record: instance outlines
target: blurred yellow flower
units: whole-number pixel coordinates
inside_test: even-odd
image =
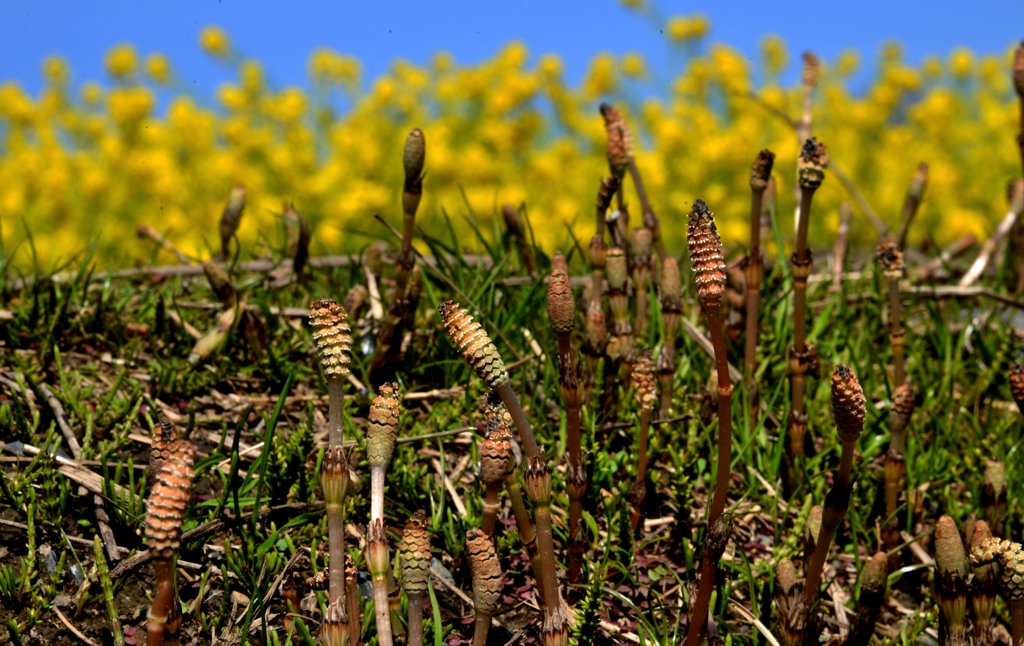
[[[230,42],[227,35],[221,28],[214,26],[208,26],[201,31],[199,38],[199,42],[202,49],[208,54],[217,58],[228,58],[230,51]]]
[[[621,66],[623,73],[628,76],[634,78],[642,78],[646,76],[646,68],[643,57],[639,53],[631,52],[624,55],[622,59]]]
[[[620,0],[621,4],[630,9],[635,9],[639,8],[643,6],[644,0]]]
[[[103,99],[103,91],[99,84],[92,82],[87,82],[82,86],[81,93],[83,102],[88,106],[95,106]]]
[[[692,16],[673,16],[668,20],[667,31],[670,40],[677,43],[699,40],[705,37],[710,30],[710,22],[708,18],[701,14],[696,14]]]
[[[137,71],[138,61],[135,49],[130,44],[119,44],[108,51],[105,62],[106,70],[108,74],[116,79],[124,80],[134,77]]]
[[[607,53],[602,53],[595,56],[584,80],[583,89],[585,96],[594,99],[605,95],[612,91],[616,83],[615,66],[613,57]]]
[[[776,35],[768,35],[761,41],[761,56],[763,64],[768,75],[773,76],[777,75],[783,71],[787,66],[789,61],[787,48],[782,38]]]
[[[66,85],[70,79],[70,69],[66,60],[60,56],[48,56],[43,63],[43,75],[47,82],[53,85]]]
[[[846,50],[840,54],[836,64],[836,70],[839,75],[844,77],[856,73],[860,66],[860,57],[859,53],[853,50]]]
[[[964,48],[958,48],[953,51],[950,58],[950,71],[954,77],[961,80],[967,78],[971,73],[974,63],[974,58],[972,52]]]
[[[170,63],[166,56],[159,54],[152,54],[146,58],[146,72],[149,78],[159,84],[166,84],[170,82],[172,75]]]
[[[942,76],[943,71],[941,59],[933,55],[929,55],[924,60],[922,66],[922,71],[925,77],[930,80],[934,80]]]

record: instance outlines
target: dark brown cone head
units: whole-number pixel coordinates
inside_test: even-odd
[[[856,376],[848,366],[841,364],[833,371],[831,386],[831,402],[838,435],[843,442],[855,442],[863,430],[866,412],[865,396]]]
[[[604,212],[609,209],[614,195],[620,186],[620,179],[614,175],[601,180],[596,203],[599,211]]]
[[[493,613],[498,609],[502,591],[503,575],[492,541],[479,528],[470,528],[467,533],[467,551],[472,573],[474,605],[477,610],[482,612]]]
[[[884,594],[887,586],[887,579],[889,572],[889,562],[888,555],[884,552],[877,552],[872,557],[865,565],[861,577],[861,587],[862,593],[866,591],[873,594]]]
[[[632,370],[632,384],[637,402],[641,409],[647,411],[652,410],[657,400],[657,383],[655,373],[655,365],[649,348],[643,348],[638,354]]]
[[[180,546],[183,522],[191,496],[194,474],[195,448],[188,440],[179,440],[172,443],[167,450],[169,456],[158,472],[147,506],[146,538],[148,546],[155,556],[164,559],[171,559],[177,552]]]
[[[798,178],[800,186],[805,188],[816,189],[820,186],[824,178],[824,171],[828,167],[829,159],[826,153],[826,146],[818,142],[816,138],[812,137],[803,143],[798,163]]]
[[[914,394],[911,384],[908,381],[896,388],[894,392],[892,407],[889,414],[890,431],[894,433],[902,433],[905,429],[913,413],[915,407]]]
[[[1015,362],[1010,365],[1009,372],[1009,381],[1011,393],[1014,400],[1022,414],[1024,414],[1024,363],[1019,362]]]
[[[886,277],[890,279],[897,279],[902,276],[905,268],[902,252],[900,252],[897,240],[891,236],[884,236],[876,246],[876,258],[881,266]]]
[[[439,313],[449,337],[463,357],[474,369],[488,387],[495,388],[509,379],[503,362],[495,346],[480,324],[474,321],[467,311],[451,300],[446,300],[439,305]]]
[[[177,434],[172,424],[166,420],[160,420],[154,427],[152,435],[152,441],[150,457],[150,477],[155,479],[160,469],[171,456],[170,447],[177,439]]]
[[[689,220],[687,242],[698,293],[702,301],[718,300],[724,291],[726,283],[726,268],[722,243],[711,212],[703,201],[699,199],[694,202],[689,215]]]
[[[405,175],[407,184],[419,181],[422,175],[425,162],[425,139],[422,131],[418,128],[414,128],[408,135],[405,144],[403,154],[403,162]]]
[[[431,559],[430,543],[429,534],[427,530],[427,516],[425,510],[417,510],[408,520],[398,547],[402,585],[407,594],[423,594],[427,592]]]
[[[366,440],[366,448],[368,464],[372,467],[377,466],[387,467],[391,460],[397,437],[402,409],[398,383],[384,383],[379,388],[378,395],[373,401],[370,406]]]
[[[605,315],[600,305],[600,301],[590,300],[588,307],[585,330],[587,343],[591,352],[598,354],[603,354],[607,341],[607,327]]]
[[[802,77],[803,86],[811,88],[816,86],[820,73],[820,64],[816,55],[811,52],[803,52],[802,57],[803,62]]]
[[[503,482],[510,468],[511,444],[498,416],[493,415],[488,418],[488,436],[480,445],[481,464],[480,477],[485,484],[497,484]]]
[[[623,116],[613,105],[603,102],[600,106],[600,111],[604,119],[608,138],[607,149],[607,156],[611,173],[621,180],[625,174],[633,155],[631,135]]]
[[[627,260],[624,250],[618,247],[612,247],[607,253],[605,270],[609,286],[609,289],[619,291],[624,290],[628,276]]]
[[[649,267],[651,260],[651,256],[653,241],[653,235],[650,229],[643,227],[639,227],[632,230],[630,241],[630,251],[634,265],[638,267]]]
[[[682,311],[682,295],[681,280],[678,263],[674,257],[668,256],[662,261],[660,300],[662,312],[668,312],[677,313]]]
[[[927,163],[920,163],[908,189],[908,197],[919,202],[923,197],[927,185],[929,174],[929,168]]]
[[[1024,41],[1022,41],[1015,50],[1013,68],[1013,81],[1016,92],[1021,99],[1024,100]]]
[[[753,191],[763,191],[767,189],[773,166],[775,155],[772,151],[765,149],[760,152],[753,162],[750,173],[750,186]]]
[[[961,536],[954,520],[949,515],[943,515],[936,523],[934,540],[935,560],[938,573],[943,577],[948,577],[954,574],[959,575],[962,580],[966,580],[969,573],[968,563]]]
[[[345,310],[334,299],[321,299],[313,302],[310,307],[310,323],[313,328],[313,338],[316,345],[323,371],[328,380],[343,378],[349,371],[348,366],[351,360],[350,353],[352,342],[351,331]]]
[[[559,268],[553,268],[548,285],[547,304],[548,314],[552,329],[559,336],[570,334],[574,328],[576,307],[569,277],[566,272]]]

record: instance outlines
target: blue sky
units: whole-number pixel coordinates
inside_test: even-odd
[[[159,51],[170,57],[177,75],[205,98],[232,75],[201,52],[196,41],[202,27],[213,24],[225,28],[240,53],[261,59],[274,85],[306,85],[306,63],[312,50],[323,45],[361,58],[365,79],[383,73],[397,57],[425,64],[439,49],[451,52],[459,63],[473,63],[489,57],[513,38],[526,42],[533,57],[552,51],[562,56],[569,81],[579,80],[593,55],[604,50],[617,54],[633,51],[643,54],[656,76],[663,78],[679,64],[652,14],[641,15],[612,0],[577,2],[510,0],[502,2],[338,2],[238,0],[160,2],[94,1],[6,2],[1,4],[4,26],[0,47],[0,81],[15,80],[34,95],[41,86],[40,63],[47,54],[61,54],[71,61],[75,81],[104,80],[103,59],[108,48],[120,42],[131,42],[143,55]],[[874,0],[839,2],[720,0],[714,3],[662,2],[653,5],[660,16],[700,12],[712,19],[711,41],[726,43],[755,59],[762,36],[772,33],[784,37],[794,62],[803,50],[812,50],[829,61],[846,48],[862,52],[865,72],[884,41],[899,40],[909,61],[917,62],[930,53],[945,57],[956,47],[965,46],[980,54],[1003,53],[1024,35],[1024,0],[997,2]]]

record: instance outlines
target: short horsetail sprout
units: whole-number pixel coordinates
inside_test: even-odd
[[[345,542],[344,501],[348,480],[348,467],[343,445],[342,419],[344,402],[343,388],[344,378],[349,373],[350,353],[352,340],[345,310],[332,299],[322,299],[313,302],[310,307],[310,323],[314,329],[313,336],[320,359],[321,366],[328,384],[329,398],[328,436],[329,445],[324,457],[321,473],[321,482],[324,492],[329,532],[330,562],[330,604],[340,599],[340,611],[344,617],[345,575]]]
[[[383,520],[378,518],[370,521],[367,529],[366,544],[366,561],[372,582],[378,643],[384,646],[391,646],[393,642],[389,602],[387,586],[387,575],[390,562],[388,540],[385,531]]]
[[[567,273],[555,264],[564,264],[564,257],[557,252],[552,262],[553,268],[548,285],[548,295],[547,302],[549,319],[559,345],[558,361],[560,389],[565,409],[567,446],[566,455],[567,467],[566,484],[569,496],[570,510],[568,532],[570,544],[568,569],[570,583],[577,582],[581,567],[580,559],[573,556],[579,551],[573,549],[573,541],[578,532],[582,516],[582,504],[587,482],[582,453],[580,406],[581,402],[579,388],[581,377],[580,368],[571,345],[571,335],[575,322],[576,308],[572,290]],[[492,536],[494,531],[488,531],[485,523],[485,532]]]
[[[418,510],[408,520],[398,548],[402,586],[408,597],[408,622],[409,646],[423,646],[423,605],[428,592],[431,556],[429,535],[426,528],[427,522],[426,511]]]
[[[228,201],[223,210],[219,225],[221,241],[220,259],[227,259],[230,255],[229,247],[231,239],[237,231],[246,203],[246,190],[244,186],[238,185],[232,189]]]
[[[629,492],[630,501],[632,506],[631,523],[634,532],[638,531],[642,517],[642,508],[646,493],[646,474],[648,463],[648,439],[651,416],[657,397],[655,376],[654,371],[655,367],[649,349],[644,348],[637,357],[632,374],[634,394],[640,409],[640,431],[638,441],[638,464],[636,478]]]
[[[995,625],[994,613],[996,597],[999,587],[999,576],[998,567],[993,563],[972,567],[974,577],[970,587],[970,595],[973,619],[977,642],[978,646],[991,646],[995,641],[994,633]],[[993,535],[988,523],[980,519],[975,525],[971,540],[970,547],[972,552],[990,541]]]
[[[682,305],[681,285],[678,264],[675,258],[669,256],[663,260],[661,269],[660,300],[663,334],[663,344],[658,360],[658,374],[661,391],[661,399],[659,415],[660,419],[667,419],[672,403],[673,381],[675,370],[675,357],[676,343],[681,319]]]
[[[502,591],[503,573],[492,540],[483,532],[475,527],[467,531],[467,553],[472,573],[473,595],[475,614],[475,627],[473,641],[473,646],[486,646],[491,617],[498,609]]]
[[[907,192],[903,207],[901,219],[901,226],[897,240],[900,252],[905,249],[909,228],[913,219],[918,211],[927,185],[929,168],[927,164],[922,162],[915,173]]]
[[[826,499],[822,515],[821,527],[813,555],[805,573],[806,581],[803,594],[805,607],[811,608],[817,595],[823,569],[833,539],[848,509],[851,490],[851,472],[856,442],[863,430],[866,414],[866,400],[861,386],[854,372],[848,366],[840,364],[833,372],[831,383],[831,401],[837,432],[842,446],[839,472]]]
[[[146,538],[151,553],[156,585],[152,604],[147,617],[147,645],[160,646],[166,638],[176,643],[177,632],[180,627],[180,615],[175,616],[176,605],[175,561],[181,542],[182,526],[191,496],[194,473],[195,450],[192,444],[185,440],[178,440],[168,447],[169,456],[158,472],[147,506]]]
[[[1003,461],[988,459],[984,471],[982,495],[982,501],[985,519],[989,525],[993,534],[997,535],[1002,534],[1007,502],[1007,484],[1006,469]]]
[[[866,563],[860,576],[860,593],[858,601],[858,610],[844,646],[867,646],[874,631],[880,609],[885,599],[889,571],[888,556],[885,552],[877,552]]]
[[[649,283],[651,271],[651,255],[652,235],[650,230],[646,228],[635,228],[632,233],[630,243],[630,255],[633,266],[632,275],[636,301],[636,323],[634,327],[634,335],[641,338],[646,325],[649,299]]]
[[[955,646],[966,644],[967,580],[970,572],[961,537],[955,522],[950,516],[942,516],[936,523],[935,536],[935,562],[936,566],[935,595],[939,606],[940,624],[940,644],[949,644]]]
[[[297,234],[294,241],[294,248],[291,252],[293,261],[292,264],[292,272],[297,277],[301,277],[304,269],[309,259],[309,247],[311,236],[310,228],[307,222],[292,204],[286,204],[284,211],[285,218],[293,223],[297,229]]]
[[[973,548],[969,558],[971,566],[976,567],[996,561],[1001,565],[1000,592],[1011,608],[1011,626],[1012,644],[1019,645],[1024,638],[1024,550],[1019,543],[994,538],[990,539]]]
[[[402,200],[404,219],[401,253],[399,261],[400,267],[400,277],[405,278],[413,263],[412,241],[415,217],[422,195],[423,170],[425,163],[425,139],[422,131],[418,128],[414,128],[408,135],[405,144],[403,154],[404,180]],[[405,281],[399,281],[400,293],[404,293]]]
[[[371,520],[383,518],[385,477],[396,443],[402,406],[397,383],[385,383],[380,386],[377,397],[371,402],[366,438],[366,449],[368,464],[371,469]]]
[[[905,340],[899,289],[899,283],[905,268],[903,257],[896,240],[889,236],[885,236],[876,247],[876,257],[883,271],[888,286],[889,298],[889,315],[890,341],[893,349],[895,382],[897,385],[905,383],[906,378],[904,359],[904,346]]]
[[[749,254],[746,261],[745,279],[746,297],[745,381],[748,395],[751,399],[751,409],[756,412],[751,417],[751,424],[756,420],[758,404],[757,395],[758,389],[754,379],[758,342],[759,322],[758,313],[761,289],[764,273],[764,258],[760,243],[761,221],[765,191],[769,184],[775,156],[773,152],[767,149],[761,151],[755,159],[750,169],[751,204],[750,227],[751,240]]]
[[[485,487],[485,499],[483,511],[483,532],[489,536],[493,536],[495,529],[499,508],[498,496],[510,467],[511,445],[507,434],[501,427],[501,420],[495,415],[491,415],[488,420],[488,434],[480,446],[481,465],[480,470],[480,478]]]
[[[1009,372],[1009,383],[1012,396],[1020,412],[1024,415],[1024,363],[1020,362],[1015,362],[1010,365]]]
[[[725,506],[730,478],[731,454],[731,409],[732,387],[729,375],[720,301],[725,289],[726,277],[723,247],[711,212],[703,201],[699,199],[694,202],[690,212],[687,239],[698,294],[708,322],[715,354],[719,430],[718,443],[717,474],[708,517],[708,532],[706,536],[698,595],[695,602],[696,614],[692,614],[686,640],[687,646],[697,646],[705,630],[707,615],[714,583],[714,573],[717,559],[708,545],[713,544],[712,535],[719,526]],[[727,528],[722,539],[720,555],[728,539]]]
[[[798,181],[800,189],[800,208],[798,214],[797,239],[796,250],[791,259],[792,272],[794,283],[794,341],[790,361],[791,383],[791,404],[788,427],[790,459],[795,460],[804,456],[804,439],[807,427],[807,418],[804,401],[806,376],[811,370],[813,352],[806,342],[806,302],[807,282],[812,266],[812,255],[807,245],[807,236],[813,195],[824,179],[824,171],[828,163],[825,147],[813,138],[808,138],[803,145],[798,164]]]
[[[803,609],[799,586],[799,581],[796,570],[791,560],[787,558],[783,558],[776,563],[775,570],[775,602],[779,615],[778,638],[782,646],[803,646],[806,628],[806,613]]]
[[[527,493],[534,505],[537,545],[541,563],[541,571],[535,574],[541,583],[542,595],[549,607],[560,608],[560,595],[557,582],[550,509],[551,489],[551,476],[542,453],[516,394],[512,389],[504,364],[496,348],[485,331],[467,312],[450,299],[440,304],[439,313],[450,339],[465,359],[485,383],[498,394],[519,433],[525,455],[525,481]]]
[[[804,569],[806,570],[809,566],[816,547],[822,524],[823,508],[821,505],[814,505],[811,509],[804,527]]]
[[[343,605],[345,600],[340,598],[328,604],[321,627],[321,643],[325,646],[346,646],[349,641],[349,634],[350,630],[347,621]]]

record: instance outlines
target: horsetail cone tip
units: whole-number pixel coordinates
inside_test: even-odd
[[[886,277],[890,279],[897,279],[902,275],[905,268],[903,255],[899,249],[897,240],[891,236],[885,236],[876,246],[876,257],[883,270]]]
[[[810,538],[812,543],[816,543],[820,532],[823,514],[823,507],[819,505],[812,506],[812,508],[805,526],[805,531]]]
[[[508,472],[511,452],[511,444],[502,429],[501,420],[496,415],[489,418],[488,425],[489,432],[487,437],[480,445],[481,463],[480,478],[486,484],[498,484],[503,482]]]
[[[643,227],[639,227],[632,230],[630,241],[630,252],[632,256],[634,264],[645,266],[649,265],[651,256],[653,241],[653,235],[650,229]]]
[[[605,270],[608,282],[609,288],[613,290],[624,290],[628,275],[628,271],[627,262],[624,250],[618,247],[613,247],[607,253]]]
[[[403,153],[403,163],[407,183],[416,182],[421,178],[425,162],[425,139],[422,131],[418,128],[414,128],[409,133],[406,140]]]
[[[889,417],[891,430],[902,433],[913,413],[915,407],[914,394],[912,386],[908,381],[896,387],[894,392],[892,406]]]
[[[169,456],[156,475],[156,482],[150,495],[147,507],[146,538],[150,550],[160,558],[169,559],[176,554],[180,546],[183,522],[191,495],[194,471],[195,450],[191,442],[180,440],[171,444],[168,448]]]
[[[1009,372],[1009,380],[1011,393],[1019,409],[1024,414],[1024,363],[1020,362],[1015,362],[1010,365]]]
[[[674,257],[667,256],[662,263],[661,280],[661,294],[660,294],[662,310],[667,311],[676,312],[681,311],[682,294],[680,273],[679,272],[678,263]]]
[[[450,339],[464,358],[490,388],[495,389],[509,379],[505,366],[494,344],[480,324],[474,321],[467,311],[451,300],[446,300],[439,305],[439,313]]]
[[[232,188],[228,201],[223,210],[220,223],[220,229],[222,240],[225,240],[233,235],[237,229],[246,203],[246,188],[242,185],[237,185]]]
[[[155,477],[158,474],[160,467],[172,456],[169,450],[172,443],[176,441],[177,437],[176,431],[172,424],[166,420],[161,420],[153,428],[150,458],[150,463],[151,477]]]
[[[345,497],[349,480],[347,463],[342,445],[328,447],[325,451],[320,477],[324,500],[327,505],[341,505]]]
[[[599,301],[595,300],[591,300],[588,306],[586,323],[585,328],[587,343],[592,352],[603,353],[607,338],[607,329],[605,316]]]
[[[378,518],[371,520],[367,528],[366,541],[366,559],[367,567],[373,579],[379,580],[386,577],[389,563],[389,553],[388,542],[384,526],[383,519]]]
[[[689,216],[687,241],[699,296],[703,300],[718,299],[725,290],[726,278],[726,267],[721,239],[714,222],[713,215],[703,200],[698,199],[693,203]]]
[[[929,173],[929,165],[921,161],[908,189],[908,197],[919,201],[923,196],[928,181]]]
[[[483,531],[477,528],[471,528],[467,533],[467,551],[472,573],[474,605],[479,612],[493,613],[498,609],[502,590],[502,571],[492,542]]]
[[[575,319],[575,303],[569,278],[566,272],[559,268],[554,268],[551,274],[548,286],[547,303],[548,314],[553,331],[558,335],[563,335],[571,333],[574,327]]]
[[[400,562],[402,585],[407,594],[424,594],[427,590],[431,558],[429,535],[426,528],[427,522],[427,516],[425,510],[417,510],[408,520],[398,547]]]
[[[802,75],[802,82],[807,87],[813,88],[817,83],[820,73],[820,62],[816,55],[811,52],[804,52],[802,55],[803,64]]]
[[[648,411],[652,410],[657,399],[656,388],[655,365],[649,348],[644,348],[638,355],[633,368],[632,377],[636,400],[641,409]]]
[[[887,580],[889,572],[889,561],[887,553],[879,551],[875,553],[868,561],[863,570],[861,587],[862,591],[878,593],[884,593],[887,585]]]
[[[768,183],[771,176],[775,155],[772,151],[765,149],[760,152],[753,162],[750,173],[750,185],[752,190],[763,191],[768,187]]]
[[[833,372],[831,386],[831,401],[838,435],[843,442],[854,442],[862,432],[866,415],[865,397],[863,391],[855,374],[848,366],[841,364]]]
[[[969,573],[967,558],[961,537],[955,522],[950,516],[944,515],[936,522],[935,537],[935,563],[940,576],[949,577],[955,574],[965,581]]]
[[[1013,69],[1013,81],[1016,92],[1021,99],[1024,100],[1024,41],[1022,41],[1015,50]]]
[[[615,176],[621,179],[625,174],[633,155],[632,138],[624,118],[619,110],[609,103],[602,103],[599,110],[603,116],[608,137],[607,150],[607,156],[610,168]]]
[[[397,383],[384,383],[379,388],[379,393],[370,406],[368,427],[366,438],[366,450],[368,463],[370,467],[380,466],[387,467],[390,462],[396,442],[402,406]]]
[[[552,271],[559,270],[568,275],[569,270],[567,261],[564,255],[561,251],[556,251],[551,258],[551,263]]]
[[[614,175],[603,179],[602,178],[598,193],[597,202],[597,206],[600,210],[605,211],[610,207],[614,195],[620,186],[620,179]]]
[[[995,538],[991,538],[972,550],[970,557],[970,564],[976,567],[998,560],[1001,566],[1001,586],[1004,597],[1011,601],[1017,601],[1024,600],[1024,550],[1019,543],[1012,542]]]
[[[351,329],[347,321],[347,314],[344,308],[332,299],[321,299],[313,302],[310,307],[310,323],[313,328],[313,337],[320,359],[322,368],[328,380],[343,378],[349,371],[348,366],[351,360],[350,353],[352,343]]]
[[[804,188],[817,189],[824,180],[824,170],[828,167],[829,159],[826,153],[826,146],[818,142],[814,136],[805,141],[802,147],[798,163],[798,178],[800,186]]]

